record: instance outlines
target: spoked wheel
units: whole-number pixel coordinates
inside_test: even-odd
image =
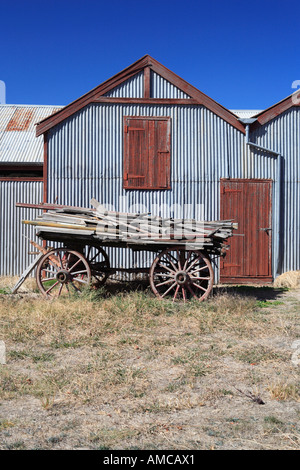
[[[100,247],[94,247],[88,246],[86,253],[86,258],[90,267],[92,275],[92,285],[96,288],[102,286],[106,281],[109,276],[110,266],[109,258],[106,252]]]
[[[36,278],[39,289],[46,297],[59,297],[65,293],[74,292],[80,293],[82,289],[89,286],[91,282],[91,270],[87,261],[81,253],[64,248],[60,248],[58,249],[54,249],[45,254],[39,263],[36,274]]]
[[[167,297],[173,299],[173,301],[180,300],[186,301],[191,298],[195,298],[202,302],[207,298],[213,287],[214,275],[211,263],[207,255],[199,251],[187,251],[180,248],[171,248],[163,251],[156,257],[150,269],[150,284],[152,289],[156,296],[162,299]]]

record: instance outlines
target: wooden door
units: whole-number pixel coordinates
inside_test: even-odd
[[[221,180],[221,196],[220,200],[221,208],[221,219],[225,220],[232,219],[239,224],[238,230],[234,232],[234,236],[229,239],[230,248],[226,256],[221,262],[221,272],[220,281],[223,283],[267,283],[272,281],[271,264],[272,230],[271,201],[272,181],[268,180],[246,180],[236,179],[234,180]]]

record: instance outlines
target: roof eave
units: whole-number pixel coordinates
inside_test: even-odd
[[[289,109],[293,107],[300,107],[300,100],[298,96],[299,92],[295,92],[282,100],[278,102],[261,112],[254,116],[252,116],[256,118],[256,125],[263,125],[276,118]]]

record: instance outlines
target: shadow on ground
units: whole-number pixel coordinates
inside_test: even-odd
[[[210,297],[215,295],[226,294],[238,295],[252,297],[258,300],[274,300],[280,297],[288,289],[284,288],[276,288],[272,286],[263,286],[241,285],[219,285],[214,287],[213,291]],[[113,295],[126,292],[141,291],[153,293],[147,280],[134,280],[125,282],[123,281],[112,281],[108,280],[104,287],[107,295]]]
[[[239,285],[223,286],[221,285],[214,288],[214,295],[224,293],[233,294],[237,294],[242,296],[253,297],[258,300],[274,300],[281,296],[285,292],[289,289],[283,288],[279,288],[281,287],[276,288],[272,286],[259,286],[243,285]]]

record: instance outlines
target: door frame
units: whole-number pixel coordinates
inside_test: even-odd
[[[234,276],[236,277],[226,276],[222,275],[222,265],[224,261],[221,260],[220,265],[220,283],[233,284],[269,284],[273,282],[272,267],[272,258],[273,236],[273,179],[251,178],[220,178],[220,218],[222,218],[223,198],[223,193],[222,188],[224,187],[223,184],[227,182],[238,183],[269,183],[269,223],[268,227],[272,229],[269,237],[268,250],[268,269],[269,275],[263,276]],[[228,242],[230,245],[230,238]]]

